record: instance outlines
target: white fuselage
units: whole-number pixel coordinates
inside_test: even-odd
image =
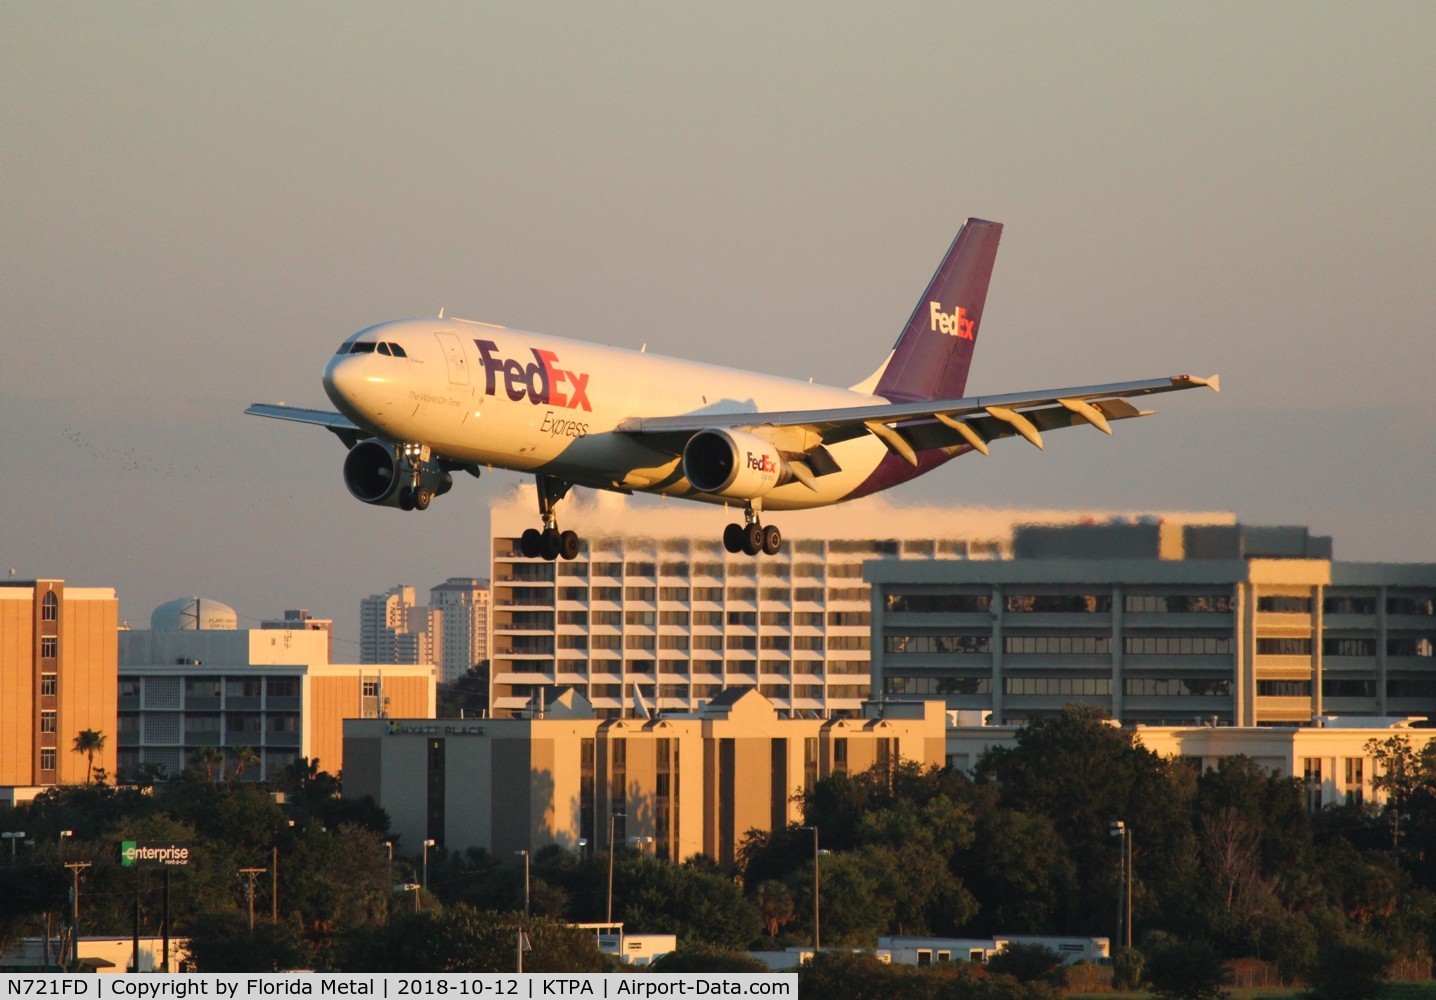
[[[883,399],[855,391],[460,320],[420,319],[379,324],[351,337],[326,366],[323,386],[337,408],[362,429],[389,440],[426,444],[437,456],[463,463],[548,475],[581,485],[665,493],[718,503],[732,502],[699,493],[684,479],[678,455],[652,448],[615,429],[625,418],[822,409],[881,404]],[[867,434],[829,447],[839,471],[818,478],[815,489],[796,481],[780,486],[762,498],[765,509],[796,509],[840,502],[867,481],[888,452],[883,443]]]

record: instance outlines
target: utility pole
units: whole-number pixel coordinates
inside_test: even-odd
[[[267,872],[266,868],[243,868],[238,870],[239,874],[248,875],[248,885],[247,889],[248,907],[249,928],[252,932],[254,926],[254,894],[255,880],[258,875]]]

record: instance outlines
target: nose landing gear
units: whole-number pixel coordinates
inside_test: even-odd
[[[574,531],[560,531],[557,524],[555,505],[568,493],[573,484],[548,476],[538,475],[536,479],[540,515],[544,524],[543,531],[532,528],[524,530],[519,540],[520,553],[526,558],[542,558],[551,562],[559,558],[570,561],[578,555],[581,541]]]
[[[726,551],[736,554],[740,551],[754,557],[760,553],[770,555],[776,555],[781,550],[781,533],[776,526],[763,526],[759,520],[760,512],[752,507],[745,509],[745,523],[741,525],[732,522],[726,526],[723,539]]]

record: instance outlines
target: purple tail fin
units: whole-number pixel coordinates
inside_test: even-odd
[[[873,391],[893,402],[956,398],[963,395],[1001,232],[1002,224],[969,218],[957,235],[903,331]]]

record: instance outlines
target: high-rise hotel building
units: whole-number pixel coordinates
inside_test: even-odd
[[[73,752],[74,740],[83,731],[92,730],[106,737],[105,746],[94,755],[93,766],[115,773],[116,749],[118,600],[112,588],[69,588],[62,580],[0,580],[0,716],[0,786],[31,787],[84,782],[90,766],[89,755]]]
[[[869,585],[862,579],[865,561],[1002,560],[1011,556],[1015,528],[1020,525],[1146,520],[1178,533],[1184,524],[1233,524],[1234,515],[1221,513],[1147,514],[897,506],[875,497],[830,508],[766,516],[785,531],[784,547],[776,556],[731,555],[720,539],[733,514],[720,507],[659,501],[633,503],[616,494],[570,497],[559,508],[560,525],[584,539],[578,559],[552,562],[521,556],[518,535],[539,523],[534,490],[526,486],[492,509],[491,709],[497,717],[538,713],[558,692],[572,687],[589,700],[598,716],[611,718],[649,711],[695,712],[725,688],[756,687],[784,716],[857,716],[871,692]]]

